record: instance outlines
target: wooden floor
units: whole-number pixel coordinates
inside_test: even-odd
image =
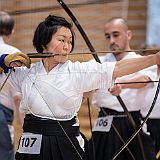
[[[15,151],[16,151],[18,146],[18,142],[22,132],[22,128],[17,115],[15,112],[15,116],[14,114],[15,118],[14,119],[14,123],[15,137]]]

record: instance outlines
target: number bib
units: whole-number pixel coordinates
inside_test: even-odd
[[[20,140],[19,145],[18,151],[17,152],[21,153],[36,154],[40,154],[41,143],[42,139],[42,135],[38,134],[28,133],[23,133]]]
[[[92,130],[93,131],[108,132],[110,131],[108,130],[110,130],[113,119],[113,116],[108,116],[106,117],[99,117],[96,121]]]

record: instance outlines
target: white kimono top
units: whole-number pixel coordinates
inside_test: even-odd
[[[92,103],[98,110],[100,106],[101,107],[102,107],[118,111],[119,112],[124,112],[124,111],[116,96],[114,96],[106,89],[99,89],[101,90],[96,90],[96,91],[93,95],[93,99]],[[120,94],[120,95],[128,110],[129,111],[137,111],[141,110],[142,105],[144,102],[144,96],[146,92],[145,88],[139,89],[135,89],[125,88],[127,89],[122,89],[122,91]],[[131,78],[137,75],[146,75],[150,77],[151,79],[151,75],[149,70],[146,69],[141,71],[128,75],[121,77],[124,78]],[[102,63],[103,62],[114,62],[116,61],[115,56],[111,53],[112,54],[107,54],[104,56],[99,57]],[[130,52],[122,59],[128,59],[133,58],[140,57],[140,55],[138,55],[134,52]],[[93,60],[92,63],[94,63]]]
[[[29,69],[25,67],[16,68],[16,71],[11,75],[10,80],[19,93],[20,91],[22,95],[22,99],[20,109],[23,112],[27,114],[31,113],[39,117],[60,120],[69,120],[73,118],[77,113],[80,108],[83,96],[83,92],[85,92],[101,88],[108,88],[112,83],[112,76],[115,63],[111,62],[104,63],[102,64],[96,63],[93,65],[89,62],[82,62],[84,63],[76,62],[71,62],[69,60],[62,64],[59,64],[55,67],[48,73],[46,72],[44,67],[42,61],[32,64],[31,68]]]

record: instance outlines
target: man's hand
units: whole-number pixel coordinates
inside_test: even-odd
[[[121,85],[115,85],[108,89],[108,90],[112,95],[117,96],[121,93],[122,87],[121,89]]]
[[[156,58],[157,70],[157,74],[160,75],[160,51],[156,53]]]
[[[87,98],[91,98],[93,93],[94,93],[94,91],[90,91],[88,92],[84,92],[83,95],[83,100],[86,100]]]

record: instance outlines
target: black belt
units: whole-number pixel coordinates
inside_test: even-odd
[[[99,117],[105,116],[108,115],[126,115],[126,113],[124,112],[119,112],[115,110],[110,109],[102,107],[101,108],[101,109],[99,113]],[[132,111],[130,112],[132,116],[137,116],[141,117],[140,111]]]
[[[73,119],[65,121],[60,121],[48,119],[37,117],[31,114],[27,114],[24,120],[24,123],[23,128],[24,132],[28,132],[38,134],[47,135],[51,135],[66,136],[66,134],[69,136],[78,136],[80,134],[79,130],[79,126],[71,126],[74,125],[76,122],[76,118],[74,117]],[[64,130],[66,133],[65,135]]]
[[[127,122],[128,121],[127,119],[128,117],[127,116],[125,112],[118,112],[118,111],[106,108],[101,108],[100,112],[99,113],[99,117],[103,117],[109,115],[113,115],[114,116],[115,114],[114,120],[116,118],[120,118],[118,119],[122,118],[126,118]],[[140,111],[131,111],[130,113],[135,122],[138,127],[141,123],[142,115],[141,117]],[[117,116],[119,115],[126,115],[126,116]]]
[[[149,125],[153,125],[152,124],[159,126],[160,124],[160,119],[157,119],[149,118],[146,123]],[[144,118],[143,117],[143,119],[144,119]]]

